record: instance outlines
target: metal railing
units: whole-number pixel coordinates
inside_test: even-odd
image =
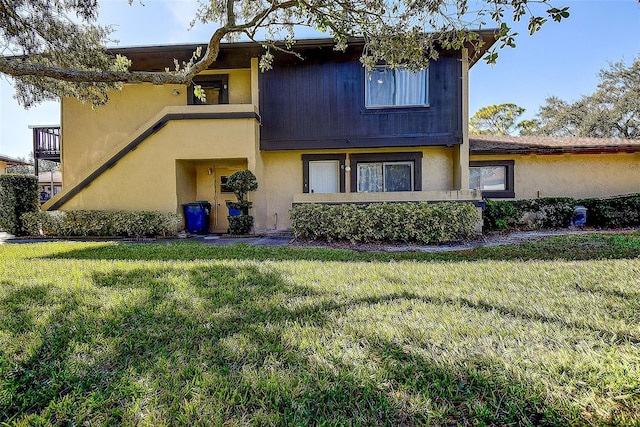
[[[59,162],[61,161],[61,139],[60,126],[32,126],[33,134],[33,151],[35,171],[36,177],[39,173],[38,166],[38,160],[41,159]]]

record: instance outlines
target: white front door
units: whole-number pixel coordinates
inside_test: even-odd
[[[309,193],[339,193],[339,166],[340,164],[338,160],[328,160],[324,161],[309,161]]]

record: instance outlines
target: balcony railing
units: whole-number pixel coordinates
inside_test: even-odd
[[[61,162],[61,149],[60,126],[32,126],[33,132],[33,151],[36,177],[38,174],[38,160],[40,159],[53,161],[57,162]]]
[[[50,159],[50,157],[59,158],[60,156],[60,126],[49,126],[43,127],[37,126],[39,127],[33,127],[34,149],[34,157],[39,158]]]

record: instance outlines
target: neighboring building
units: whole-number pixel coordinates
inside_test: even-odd
[[[48,172],[42,172],[38,174],[38,182],[39,186],[38,191],[41,203],[43,203],[49,200],[51,197],[56,195],[62,191],[62,172],[58,171],[52,171]]]
[[[22,165],[30,165],[30,163],[26,162],[7,156],[0,154],[0,174],[6,174],[7,172],[7,166]]]
[[[125,84],[122,91],[112,93],[109,105],[94,109],[73,99],[62,99],[60,136],[48,129],[55,140],[48,145],[61,148],[65,189],[44,205],[44,209],[106,209],[181,211],[181,204],[205,199],[212,203],[211,230],[226,231],[227,225],[225,201],[234,198],[223,183],[236,170],[249,169],[258,177],[259,189],[250,195],[256,231],[290,228],[288,212],[294,203],[321,203],[446,200],[479,202],[482,192],[469,189],[468,96],[468,72],[473,63],[467,50],[441,52],[440,58],[421,74],[381,67],[368,75],[359,61],[363,45],[354,41],[344,53],[333,50],[333,40],[299,40],[295,48],[305,59],[277,52],[272,71],[260,73],[257,64],[263,48],[257,43],[224,44],[213,67],[194,80],[206,90],[207,106],[194,99],[192,88],[180,85]],[[173,46],[114,49],[132,60],[132,70],[161,70],[175,58],[188,60],[196,45]],[[493,31],[481,32],[487,50],[493,42]]]
[[[640,192],[640,140],[585,138],[564,138],[524,136],[520,137],[481,135],[471,135],[470,146],[471,187],[482,190],[484,198],[505,198],[528,199],[544,197],[572,197],[576,198],[607,197]]]

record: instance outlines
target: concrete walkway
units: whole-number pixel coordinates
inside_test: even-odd
[[[271,236],[267,235],[263,236],[247,237],[229,237],[217,235],[206,235],[200,236],[196,235],[186,239],[179,239],[174,241],[193,241],[205,244],[222,245],[228,245],[242,243],[251,245],[268,246],[288,246],[293,238],[292,235],[285,234],[281,235],[275,235]]]
[[[37,243],[55,241],[121,241],[127,243],[134,243],[138,244],[149,243],[191,242],[196,242],[204,244],[219,245],[228,245],[242,243],[251,245],[270,246],[287,246],[294,237],[289,234],[285,234],[258,236],[240,237],[229,237],[218,235],[192,235],[182,238],[159,239],[153,238],[129,239],[116,238],[112,239],[70,238],[71,239],[55,238],[18,238],[8,233],[0,231],[0,244],[8,243],[15,244]]]
[[[470,249],[478,247],[517,244],[545,237],[575,234],[600,233],[605,234],[636,231],[640,228],[633,228],[621,230],[607,230],[575,229],[523,231],[484,235],[472,241],[448,244],[434,245],[420,245],[400,243],[395,244],[334,242],[306,242],[294,241],[292,235],[288,233],[245,237],[230,237],[222,235],[190,235],[183,238],[159,239],[152,238],[132,239],[70,239],[66,241],[118,241],[134,244],[184,242],[195,242],[212,245],[229,245],[242,243],[250,245],[271,246],[322,247],[348,249],[363,251],[416,252],[440,252]],[[16,238],[12,235],[4,232],[0,232],[0,244],[8,243],[15,244],[37,243],[52,241],[65,241],[65,239],[52,239]]]

